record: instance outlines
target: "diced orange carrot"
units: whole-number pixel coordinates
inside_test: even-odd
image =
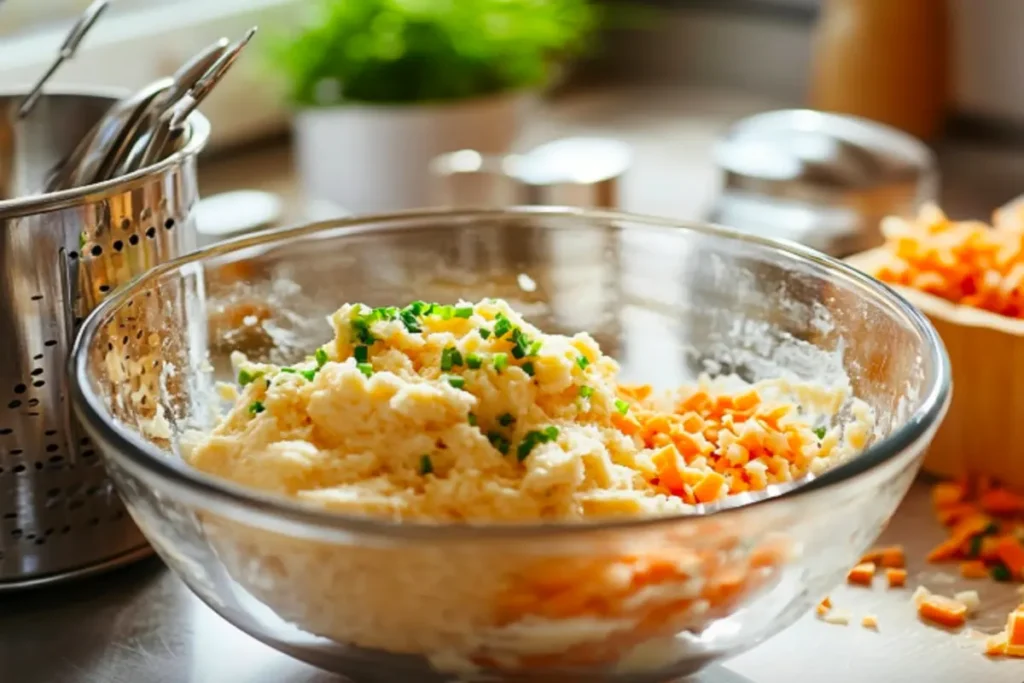
[[[922,600],[918,606],[918,614],[923,619],[946,627],[955,628],[962,626],[966,621],[967,607],[961,603],[946,597],[937,595],[929,595]]]
[[[902,546],[891,546],[882,549],[880,555],[880,559],[878,563],[881,567],[890,568],[901,568],[905,566],[906,559],[904,550]]]
[[[878,623],[878,618],[874,615],[869,615],[864,616],[861,623],[864,628],[873,629],[877,629],[879,624]]]
[[[1012,536],[1005,536],[999,539],[997,549],[998,557],[1009,570],[1012,576],[1016,580],[1024,580],[1024,547],[1019,540]]]
[[[1024,610],[1019,608],[1009,615],[1006,628],[1007,642],[1007,646],[1024,646]]]
[[[975,506],[969,503],[957,503],[945,507],[939,508],[936,513],[937,520],[945,526],[952,526],[966,517],[977,512]]]
[[[668,445],[655,452],[652,456],[652,460],[658,472],[659,484],[672,493],[678,495],[684,490],[685,483],[680,474],[679,454],[674,446]]]
[[[830,609],[833,605],[829,596],[826,596],[821,600],[820,605],[826,609]]]
[[[1013,515],[1024,513],[1024,497],[1011,492],[1004,488],[993,488],[981,495],[979,499],[979,507],[986,512],[997,515]]]
[[[614,427],[625,434],[631,436],[637,434],[641,431],[641,425],[635,416],[629,413],[623,415],[617,412],[612,412],[610,420]]]
[[[874,563],[860,563],[848,572],[847,581],[852,584],[870,586],[876,571],[876,567]]]
[[[694,487],[694,494],[699,502],[712,502],[720,497],[722,487],[725,483],[724,477],[720,474],[716,472],[709,472],[703,478],[698,485]]]
[[[992,522],[991,518],[983,514],[978,513],[973,515],[966,517],[955,524],[950,533],[950,539],[955,541],[959,546],[969,541],[973,536],[978,535],[986,531]]]
[[[984,562],[979,560],[971,560],[960,563],[960,572],[962,577],[970,579],[983,579],[988,577],[988,570]]]
[[[832,607],[831,602],[827,596],[816,606],[815,610],[818,616],[822,616],[826,615],[830,611]]]
[[[735,396],[732,401],[733,405],[732,407],[740,411],[745,411],[756,407],[761,401],[759,394],[754,388],[745,393]]]
[[[958,482],[942,482],[935,485],[932,490],[932,498],[933,504],[937,507],[942,507],[962,502],[966,496],[966,487]]]
[[[886,570],[886,576],[889,588],[896,588],[906,586],[907,572],[905,569],[897,568],[890,568]]]
[[[955,559],[961,554],[961,543],[954,539],[950,538],[945,540],[931,550],[927,557],[927,561],[931,563],[935,563],[947,561]]]
[[[981,541],[979,557],[983,560],[991,562],[999,559],[999,547],[1000,539],[996,536],[984,536]]]
[[[1001,656],[1006,654],[1007,636],[1005,632],[1001,632],[986,639],[985,644],[985,654],[989,656]]]
[[[872,548],[865,553],[860,559],[860,563],[864,563],[869,562],[877,564],[881,564],[882,552],[882,548]]]
[[[656,415],[645,421],[643,425],[643,435],[646,440],[655,434],[660,433],[666,433],[670,431],[671,425],[668,415]]]

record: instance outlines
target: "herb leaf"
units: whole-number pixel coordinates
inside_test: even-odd
[[[431,458],[430,456],[425,454],[421,456],[419,470],[421,475],[427,475],[433,473],[434,470]]]

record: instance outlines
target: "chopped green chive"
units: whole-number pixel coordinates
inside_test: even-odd
[[[353,355],[357,363],[364,363],[368,362],[369,354],[369,347],[361,345],[355,347]]]
[[[413,334],[423,332],[415,313],[413,311],[406,309],[399,314],[400,319],[408,332]]]
[[[481,338],[485,340],[489,338],[491,334],[491,330],[484,328],[479,328],[478,333],[481,337]]]
[[[968,553],[969,557],[974,558],[978,557],[980,554],[983,541],[983,536],[973,536],[970,540],[969,550]]]
[[[528,362],[523,363],[521,367],[524,372],[528,375],[532,377],[535,373],[535,369],[533,363],[528,361]]]
[[[558,438],[559,431],[555,426],[550,426],[540,431],[531,431],[526,434],[520,443],[517,448],[517,458],[520,462],[526,459],[533,450],[539,444],[548,443]]]
[[[324,349],[320,348],[315,353],[315,360],[317,364],[318,368],[324,366],[328,361],[328,357],[327,353]]]
[[[471,317],[473,313],[473,306],[468,306],[466,307],[459,307],[455,308],[454,316],[458,318],[467,319]]]
[[[455,307],[450,305],[438,306],[436,304],[433,308],[433,312],[441,317],[442,320],[450,320],[455,314]]]
[[[408,312],[415,316],[423,315],[429,312],[431,308],[431,304],[418,300],[409,304],[402,312]]]
[[[300,373],[305,379],[309,381],[313,381],[317,373],[317,370],[305,370],[300,372]]]
[[[1006,582],[1012,579],[1012,574],[1008,568],[1003,564],[997,564],[990,569],[990,574],[993,579],[1000,582]]]
[[[994,535],[1000,533],[1000,528],[998,524],[994,522],[992,522],[980,533],[984,536]]]
[[[395,319],[398,315],[399,309],[395,307],[379,307],[374,309],[373,310],[373,316],[378,319],[390,321]]]
[[[455,376],[451,376],[447,378],[448,383],[454,388],[462,390],[465,386],[465,380],[463,377]]]
[[[251,372],[243,369],[238,372],[238,384],[243,387],[251,383],[263,375],[263,372]]]
[[[249,405],[248,409],[249,413],[254,415],[261,413],[265,411],[265,407],[263,403],[259,401],[255,401]]]
[[[823,439],[826,435],[827,431],[826,427],[822,426],[814,429],[813,431],[819,441]]]
[[[589,398],[593,395],[594,391],[592,387],[586,386],[581,386],[579,389],[579,396],[583,398]]]
[[[581,355],[576,358],[576,363],[580,369],[585,369],[590,363],[589,359],[585,356]]]
[[[499,372],[506,368],[508,364],[508,359],[507,354],[503,353],[497,353],[493,355],[492,363],[494,368]]]
[[[355,318],[351,321],[351,325],[355,338],[361,343],[367,345],[373,344],[376,340],[371,331],[371,325],[373,321],[370,315]]]
[[[357,363],[356,367],[364,376],[368,378],[372,376],[373,372],[373,366],[369,363]]]
[[[498,432],[492,431],[487,434],[487,437],[492,446],[503,455],[507,455],[510,445],[508,439]]]
[[[433,473],[433,466],[432,461],[429,455],[422,455],[420,459],[420,465],[419,470],[421,475],[427,475]]]
[[[503,314],[499,313],[496,317],[493,332],[496,338],[501,338],[510,332],[513,328],[512,324]]]
[[[476,415],[470,411],[467,418],[469,426],[477,426],[478,423]]]
[[[616,410],[622,415],[626,415],[628,412],[630,407],[629,403],[620,399],[616,399],[615,404]]]
[[[482,367],[483,360],[480,356],[474,353],[468,353],[465,358],[465,361],[468,368],[473,369],[478,369]]]
[[[441,366],[441,370],[446,372],[457,366],[462,366],[464,363],[461,353],[454,347],[447,347],[442,351]]]
[[[530,345],[529,349],[527,353],[528,356],[534,356],[538,354],[542,347],[542,341],[533,341]]]
[[[515,418],[509,413],[505,413],[498,417],[498,423],[503,426],[508,426],[515,422]]]
[[[298,372],[295,368],[289,367],[283,367],[279,369],[281,370],[279,371],[283,373],[294,374]]]

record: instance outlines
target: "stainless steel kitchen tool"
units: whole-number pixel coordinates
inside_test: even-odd
[[[456,207],[494,207],[524,205],[572,206],[583,208],[619,208],[619,183],[631,165],[632,151],[626,143],[608,138],[572,137],[551,141],[520,155],[485,155],[473,150],[462,150],[439,156],[431,164],[429,170],[435,181],[436,197],[441,205]]]
[[[110,153],[128,132],[133,124],[142,114],[152,100],[171,87],[173,81],[169,78],[164,78],[149,84],[130,96],[113,103],[101,120],[85,135],[54,177],[47,185],[48,191],[59,191],[83,186],[100,180],[99,171]]]
[[[138,160],[136,168],[144,168],[166,153],[167,146],[180,137],[184,130],[184,124],[188,118],[212,91],[230,69],[259,28],[254,26],[238,41],[229,47],[188,92],[163,114],[148,140]]]
[[[92,446],[77,427],[66,402],[66,359],[76,328],[86,314],[113,289],[160,262],[195,248],[193,208],[197,202],[196,157],[208,139],[209,123],[198,113],[189,118],[181,150],[143,171],[114,180],[65,191],[35,195],[47,174],[119,99],[119,95],[102,92],[48,92],[41,97],[32,116],[21,120],[17,114],[25,92],[0,93],[0,330],[0,444],[0,591],[60,580],[128,562],[149,552],[148,548],[114,492]]]
[[[110,155],[101,173],[104,177],[116,177],[124,174],[135,168],[141,168],[140,161],[150,137],[158,126],[161,115],[189,92],[203,76],[207,74],[229,48],[230,43],[227,38],[221,38],[190,58],[172,75],[173,85],[153,99],[150,105],[125,137],[121,144]]]
[[[55,60],[48,69],[40,78],[26,96],[18,112],[19,117],[26,117],[34,107],[46,84],[53,76],[63,63],[73,57],[83,39],[109,5],[108,0],[95,0],[77,20],[62,44]]]
[[[843,115],[806,110],[783,110],[756,115],[736,123],[717,144],[714,157],[721,171],[723,189],[710,214],[711,221],[764,235],[794,240],[840,257],[876,246],[882,241],[878,226],[884,216],[913,214],[921,203],[937,199],[939,178],[936,159],[927,146],[909,135],[877,123]]]

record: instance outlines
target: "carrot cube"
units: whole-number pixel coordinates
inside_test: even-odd
[[[1009,570],[1013,578],[1019,580],[1024,578],[1024,548],[1018,540],[1011,536],[1006,536],[998,540],[997,551],[998,557]]]
[[[962,502],[966,495],[966,488],[963,484],[956,482],[942,482],[933,486],[932,493],[932,500],[934,505],[938,508]]]
[[[971,560],[960,563],[960,572],[962,577],[969,579],[983,579],[988,577],[988,569],[984,562],[979,560]]]
[[[886,572],[886,576],[889,588],[894,588],[903,587],[906,585],[907,573],[906,569],[896,568],[889,568]]]
[[[942,626],[953,628],[961,627],[966,621],[967,607],[961,603],[943,596],[930,595],[921,601],[918,607],[918,614],[923,619]]]
[[[1007,636],[1005,632],[996,634],[986,639],[985,646],[985,654],[989,656],[1001,656],[1006,654],[1007,640]]]
[[[892,546],[881,549],[881,555],[878,564],[883,567],[888,568],[903,568],[905,565],[905,554],[902,546]]]
[[[847,579],[849,583],[859,585],[870,586],[876,571],[876,564],[868,562],[859,564],[852,569],[848,574]]]
[[[725,483],[725,478],[720,474],[716,472],[709,472],[694,488],[694,494],[699,502],[711,502],[719,498],[722,492],[722,488]]]
[[[1024,610],[1019,608],[1009,615],[1006,628],[1007,642],[1007,646],[1024,646]]]
[[[1012,515],[1024,512],[1024,497],[1002,488],[993,488],[981,495],[979,499],[979,506],[986,512],[997,515]]]
[[[927,561],[931,563],[936,563],[956,559],[961,553],[961,543],[955,539],[951,538],[945,540],[937,546],[931,550],[927,556]]]

